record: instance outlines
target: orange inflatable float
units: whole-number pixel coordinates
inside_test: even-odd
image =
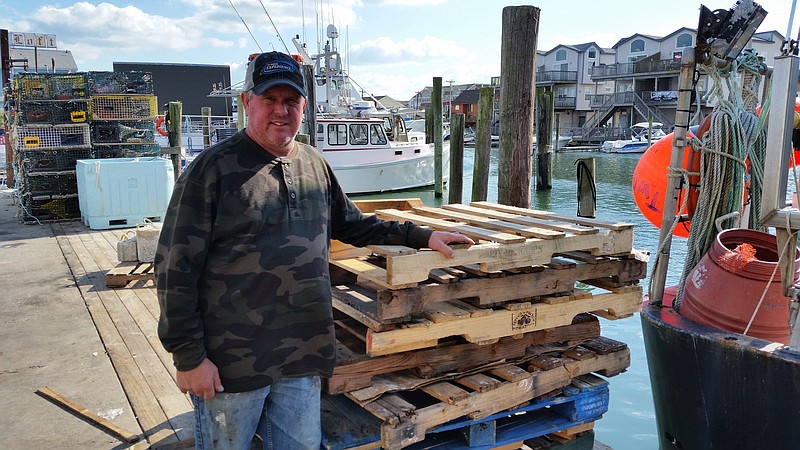
[[[664,201],[667,194],[668,174],[674,134],[670,133],[652,145],[641,157],[634,171],[632,179],[632,189],[634,200],[641,213],[657,228],[661,227]],[[689,177],[689,187],[680,189],[678,195],[675,214],[679,212],[685,196],[689,195],[686,214],[690,218],[681,222],[676,226],[673,235],[681,237],[688,237],[691,225],[690,221],[697,205],[699,176],[695,175]],[[699,172],[701,155],[688,147],[684,151],[682,167],[690,172]],[[699,127],[692,127],[701,137],[709,129],[711,116],[708,116]],[[800,149],[794,148],[794,164],[800,165]],[[796,112],[795,123],[799,122],[800,114]],[[790,158],[789,168],[793,167],[793,162]],[[800,109],[800,101],[795,108]],[[691,136],[693,132],[686,133]]]
[[[632,179],[632,188],[634,200],[641,213],[656,227],[660,228],[663,215],[663,208],[667,192],[669,166],[673,143],[674,133],[670,133],[653,144],[641,157],[635,168]],[[686,221],[678,224],[675,229],[673,234],[682,237],[689,237],[690,223]],[[689,147],[685,148],[681,167],[687,168],[689,161],[689,153],[693,151]],[[687,193],[687,189],[680,189],[675,214],[683,203],[683,198]],[[693,158],[699,163],[700,158]]]

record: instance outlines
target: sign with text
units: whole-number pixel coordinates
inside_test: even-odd
[[[10,32],[9,34],[11,46],[38,47],[53,48],[57,48],[56,35],[52,34],[29,33],[15,32]]]

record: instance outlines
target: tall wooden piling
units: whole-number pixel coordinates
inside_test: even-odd
[[[494,109],[495,90],[494,87],[484,87],[480,89],[477,117],[475,140],[475,150],[473,170],[473,179],[471,201],[486,201],[488,196],[488,186],[490,162],[491,142],[491,128]]]
[[[433,77],[433,90],[431,100],[431,108],[433,111],[433,131],[434,153],[434,196],[440,199],[443,195],[443,147],[442,98],[442,77]]]
[[[540,9],[533,6],[511,6],[503,8],[502,16],[501,71],[500,150],[498,188],[498,202],[507,205],[529,208],[531,204],[531,192],[534,112],[535,62]]]
[[[554,109],[553,98],[553,92],[544,90],[544,88],[538,88],[536,98],[536,140],[537,144],[535,153],[537,166],[536,190],[548,190],[552,189],[551,173],[552,167],[551,145],[552,137],[552,117]]]
[[[448,203],[453,204],[459,204],[462,202],[463,180],[464,139],[464,130],[465,118],[464,114],[453,114],[451,117],[450,130],[451,128],[450,139],[450,160],[448,190]]]

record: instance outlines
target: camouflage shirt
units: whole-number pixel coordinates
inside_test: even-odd
[[[218,367],[225,392],[243,392],[267,386],[278,378],[314,375],[331,376],[335,354],[328,258],[330,238],[360,246],[371,244],[400,244],[419,248],[426,245],[432,231],[407,223],[401,224],[363,215],[342,191],[329,165],[315,148],[297,142],[289,156],[278,158],[267,152],[242,132],[202,152],[177,181],[161,231],[155,262],[158,294],[161,310],[158,332],[165,349],[172,353],[177,370],[186,371],[198,366],[206,356]]]

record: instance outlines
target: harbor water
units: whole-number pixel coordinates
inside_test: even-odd
[[[552,190],[535,191],[535,177],[532,181],[532,208],[570,215],[577,216],[577,176],[576,160],[594,157],[597,198],[596,219],[615,222],[622,221],[634,224],[634,248],[651,253],[647,278],[641,281],[646,293],[660,231],[642,216],[634,202],[631,187],[632,175],[641,154],[612,154],[597,152],[564,152],[553,153]],[[600,319],[602,335],[628,344],[631,354],[631,365],[627,371],[610,379],[610,409],[595,425],[596,439],[616,450],[646,450],[659,448],[653,401],[639,314],[632,317],[613,321]],[[373,195],[353,196],[354,199],[419,197],[429,206],[440,206],[447,198],[446,189],[442,198],[436,198],[430,189]],[[677,284],[686,252],[686,239],[676,237],[673,241],[667,285]],[[470,201],[474,148],[466,147],[464,162],[464,185],[463,204]],[[492,148],[487,201],[497,202],[498,149]]]

